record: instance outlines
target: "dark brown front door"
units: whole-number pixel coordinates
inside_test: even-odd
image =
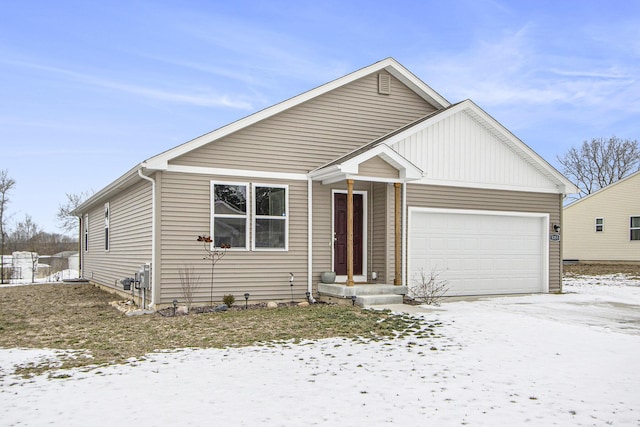
[[[334,193],[334,270],[337,275],[347,275],[347,194],[341,193]],[[363,198],[362,194],[353,194],[354,218],[354,222],[353,226],[354,232],[354,245],[353,243],[354,257],[353,263],[354,265],[353,275],[361,275],[363,267]]]

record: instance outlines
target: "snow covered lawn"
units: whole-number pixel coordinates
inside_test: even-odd
[[[537,295],[480,299],[475,301],[445,302],[440,308],[403,307],[416,312],[415,317],[442,322],[435,338],[406,337],[384,342],[358,343],[340,339],[235,349],[188,350],[150,355],[146,360],[86,371],[63,371],[26,380],[11,375],[14,366],[44,357],[56,358],[53,350],[0,349],[0,404],[3,425],[63,425],[68,426],[105,425],[159,426],[170,425],[377,425],[555,425],[634,425],[640,425],[640,282],[620,276],[567,280],[564,295]]]

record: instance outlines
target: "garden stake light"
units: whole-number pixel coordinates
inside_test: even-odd
[[[248,293],[244,293],[245,303],[245,309],[248,309],[248,301],[250,294]]]
[[[294,301],[293,294],[293,290],[294,274],[292,273],[290,273],[289,281],[290,285],[291,293],[291,298],[292,304]]]

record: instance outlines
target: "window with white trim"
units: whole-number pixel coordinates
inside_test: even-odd
[[[631,217],[630,218],[630,240],[640,240],[640,216],[633,216]]]
[[[288,186],[284,185],[271,185],[253,184],[254,213],[253,222],[253,249],[262,250],[274,249],[279,250],[288,250]]]
[[[216,182],[211,182],[211,189],[212,195],[211,199],[212,207],[211,206],[212,217],[211,232],[213,243],[216,247],[220,247],[227,244],[231,250],[236,249],[248,249],[248,225],[247,194],[248,184],[244,183]]]
[[[104,206],[105,224],[105,234],[104,232],[105,240],[105,251],[109,251],[110,247],[110,205],[108,201]]]
[[[604,218],[600,217],[596,218],[595,219],[595,231],[598,232],[603,232],[604,230]]]
[[[84,243],[84,248],[85,252],[88,251],[89,245],[88,246],[89,240],[89,236],[88,217],[88,213],[84,215],[83,223]]]

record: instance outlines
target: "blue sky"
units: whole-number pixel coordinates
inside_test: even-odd
[[[637,139],[640,114],[640,2],[575,0],[561,1],[452,0],[448,1],[192,1],[65,1],[0,0],[0,167],[17,181],[8,209],[10,228],[27,214],[46,231],[59,233],[54,217],[66,194],[100,189],[143,160],[221,126],[382,59],[392,56],[452,103],[470,98],[557,168],[556,156],[592,137],[616,136]]]

